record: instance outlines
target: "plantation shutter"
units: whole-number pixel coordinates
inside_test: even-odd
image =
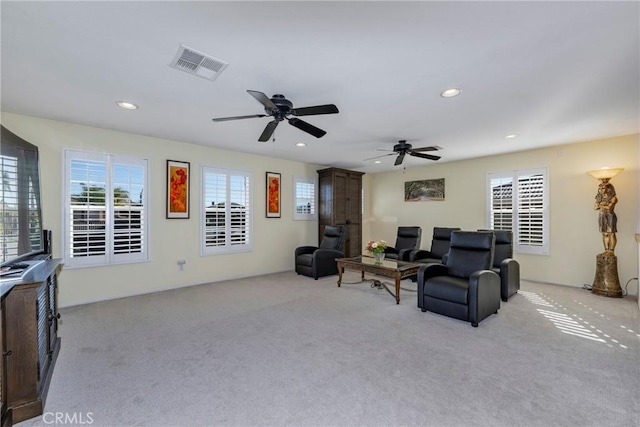
[[[146,242],[145,233],[147,228],[146,224],[145,193],[146,161],[121,156],[113,158],[113,167],[111,193],[113,197],[111,206],[113,214],[113,253],[114,261],[120,262],[138,260],[146,251]]]
[[[203,255],[208,254],[244,251],[251,249],[251,176],[250,172],[230,170],[204,166],[202,170],[202,222],[201,251]]]
[[[313,179],[294,177],[294,211],[293,220],[313,220],[317,218],[316,209],[316,185]]]
[[[146,202],[147,160],[107,154],[66,150],[65,155],[66,174],[65,185],[65,256],[67,264],[71,266],[95,265],[146,260],[147,219]]]
[[[534,247],[544,247],[546,243],[545,234],[545,220],[546,214],[545,191],[545,175],[537,171],[531,172],[518,172],[518,183],[517,214],[518,227],[516,238],[516,245]]]
[[[68,232],[64,234],[69,240],[66,245],[72,265],[107,263],[107,211],[106,206],[107,166],[104,155],[88,153],[72,152],[66,152],[70,156],[67,160],[67,171],[66,214]],[[81,259],[89,256],[92,259]]]
[[[487,174],[487,227],[491,229],[511,230],[514,234],[514,251],[519,253],[548,254],[548,234],[547,169],[542,167],[537,169],[492,173]]]
[[[513,176],[501,176],[497,175],[490,177],[490,192],[489,207],[490,211],[489,215],[490,221],[489,228],[497,230],[513,230]]]
[[[230,220],[230,232],[227,239],[227,244],[242,246],[248,246],[251,237],[249,231],[250,214],[251,210],[249,194],[250,185],[249,176],[235,172],[229,176],[230,188],[229,194],[227,216]]]
[[[4,232],[0,236],[0,249],[2,256],[1,263],[18,255],[19,224],[18,181],[18,161],[17,157],[5,156],[0,156],[0,169],[2,172],[2,185],[0,193],[0,206],[2,218],[2,222],[1,226]]]

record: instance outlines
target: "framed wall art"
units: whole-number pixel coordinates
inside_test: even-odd
[[[166,217],[169,219],[188,219],[190,214],[189,210],[190,194],[189,190],[190,184],[190,163],[186,162],[171,160],[167,160],[167,172]]]
[[[281,218],[281,173],[266,172],[266,218]]]
[[[405,182],[405,202],[430,201],[445,201],[445,181],[444,177],[439,179],[435,179]]]

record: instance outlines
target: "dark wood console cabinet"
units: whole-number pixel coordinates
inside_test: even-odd
[[[363,249],[362,240],[362,177],[365,173],[336,168],[328,168],[317,171],[319,175],[319,242],[321,242],[325,225],[344,225],[346,229],[346,238],[344,251],[346,257],[354,257],[360,255]]]
[[[21,280],[11,284],[9,291],[4,288],[0,308],[0,343],[2,354],[0,361],[0,411],[2,416],[0,426],[5,427],[42,414],[55,363],[60,347],[60,339],[57,333],[59,316],[57,306],[57,275],[62,266],[61,260],[48,259],[27,272]]]

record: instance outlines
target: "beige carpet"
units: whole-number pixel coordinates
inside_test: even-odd
[[[21,423],[18,427],[54,425],[55,417],[75,417],[75,424],[102,426],[638,426],[640,422],[640,320],[636,298],[616,299],[596,296],[582,289],[523,282],[521,291],[475,329],[471,324],[431,313],[422,313],[416,306],[416,293],[403,290],[399,306],[385,290],[373,289],[367,284],[350,284],[338,289],[335,276],[317,280],[287,272],[250,279],[230,281],[70,308],[62,310],[62,346],[43,416]],[[360,274],[348,272],[345,281],[357,281]],[[415,284],[405,280],[403,287],[415,289]]]

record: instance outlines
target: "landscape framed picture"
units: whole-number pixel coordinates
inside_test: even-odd
[[[169,219],[189,219],[189,211],[190,193],[189,189],[190,185],[190,163],[181,161],[167,160],[167,172],[166,217]]]
[[[266,172],[266,218],[281,218],[281,174],[273,172]]]
[[[444,177],[439,179],[433,179],[405,182],[405,202],[428,201],[445,201],[445,181]]]

